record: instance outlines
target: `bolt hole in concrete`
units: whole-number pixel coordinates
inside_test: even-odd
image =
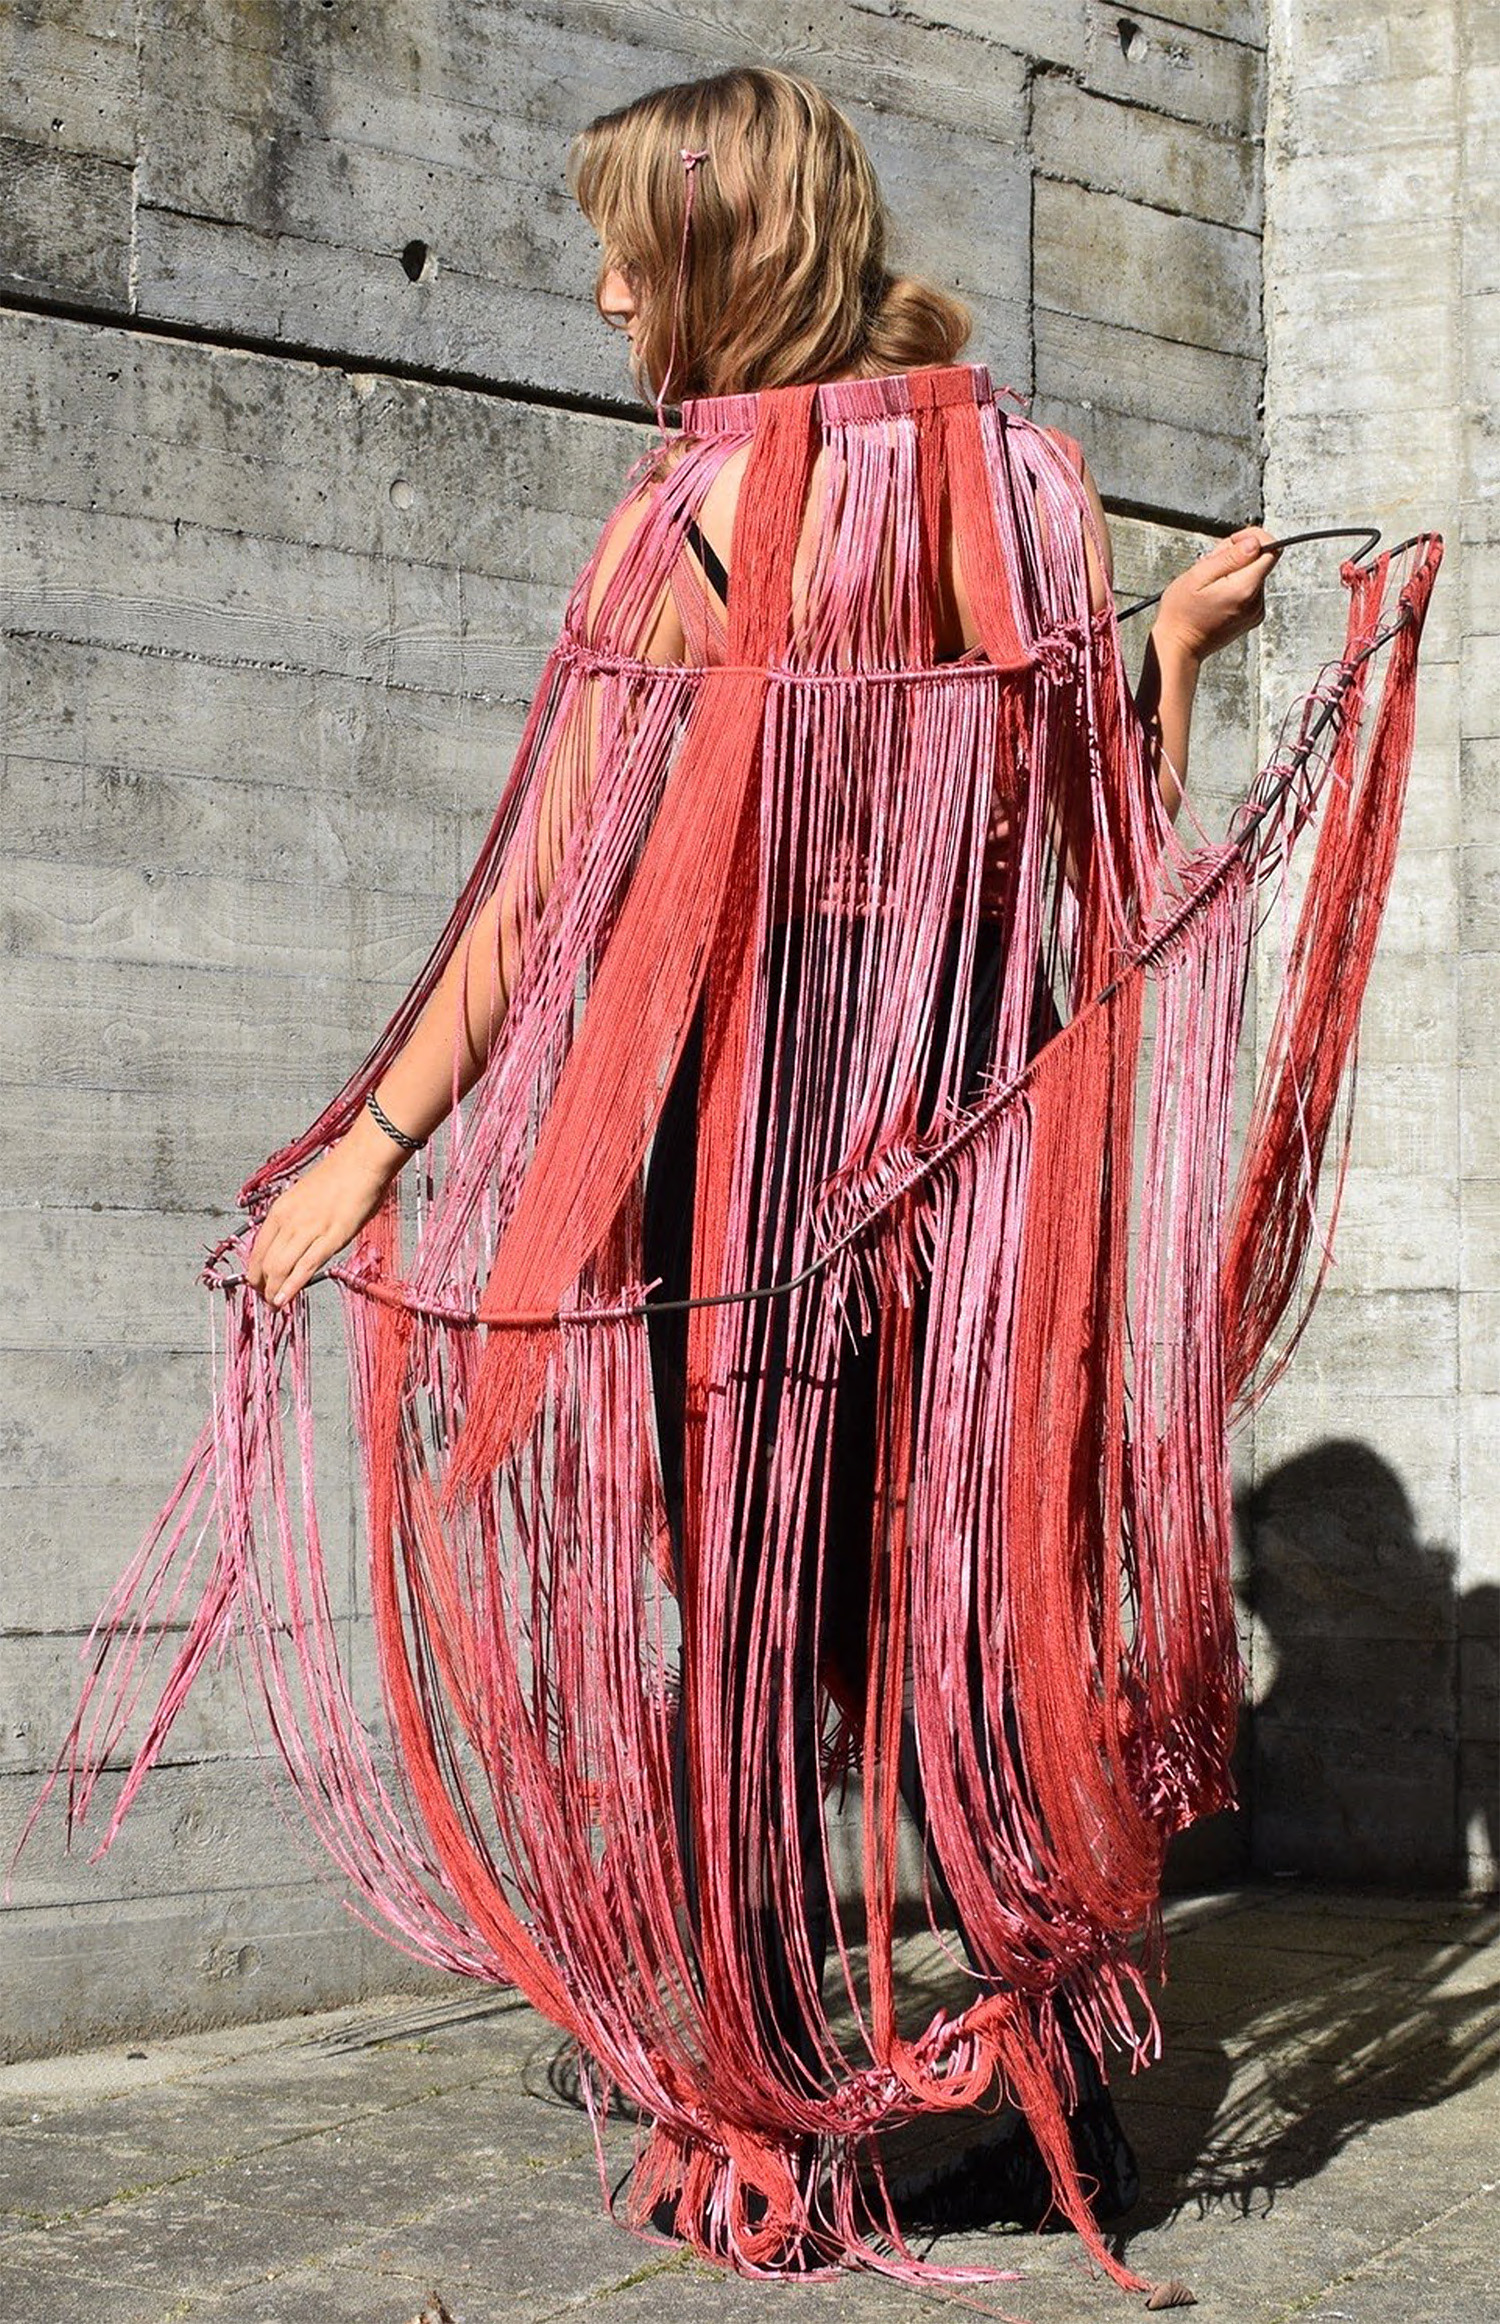
[[[401,253],[401,265],[408,279],[413,282],[430,280],[436,271],[436,261],[428,245],[422,239],[413,239],[406,244]]]
[[[1122,55],[1129,60],[1141,38],[1141,27],[1130,19],[1120,18],[1117,25],[1117,34]]]
[[[413,487],[406,479],[398,477],[392,481],[389,490],[389,496],[393,506],[400,510],[411,509],[415,497]]]

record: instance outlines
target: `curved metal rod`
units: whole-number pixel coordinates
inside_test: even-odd
[[[1362,545],[1351,553],[1351,561],[1360,562],[1372,554],[1381,539],[1380,528],[1371,526],[1314,528],[1284,536],[1266,545],[1278,551],[1307,542],[1334,539],[1356,540]],[[1136,600],[1116,613],[1116,621],[1123,622],[1158,603],[1165,590]],[[1404,548],[1412,544],[1408,542],[1400,545]]]

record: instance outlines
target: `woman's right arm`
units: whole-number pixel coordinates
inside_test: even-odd
[[[1157,781],[1167,813],[1175,818],[1181,803],[1196,686],[1203,660],[1264,620],[1263,585],[1278,553],[1264,527],[1243,527],[1174,578],[1163,593],[1144,656],[1135,699],[1152,744]]]
[[[532,848],[504,867],[495,892],[477,914],[413,1028],[373,1091],[377,1105],[406,1136],[424,1142],[482,1074],[514,988],[527,930],[544,904],[567,846],[575,815],[593,780],[599,703],[588,690],[577,741],[565,737],[554,754]],[[275,1306],[285,1306],[374,1216],[409,1152],[384,1132],[369,1111],[362,1108],[346,1132],[273,1201],[260,1224],[245,1265],[246,1280]],[[638,500],[616,513],[601,540],[586,618],[591,625],[648,507]],[[686,642],[669,592],[664,592],[647,623],[642,658],[660,663],[682,660]]]
[[[404,1044],[375,1088],[375,1101],[401,1130],[423,1142],[447,1115],[455,1095],[465,1095],[484,1069],[513,982],[521,903],[515,871],[510,871],[475,919]],[[245,1267],[246,1280],[278,1307],[285,1304],[356,1235],[379,1208],[389,1186],[409,1157],[409,1150],[382,1131],[371,1112],[362,1108],[344,1134],[277,1196],[259,1225]],[[539,861],[537,907],[547,892]],[[489,964],[492,973],[470,972],[479,963]]]

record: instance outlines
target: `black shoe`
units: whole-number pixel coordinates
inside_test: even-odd
[[[970,2232],[989,2227],[1036,2227],[1053,2200],[1050,2177],[1028,2126],[1023,2120],[1003,2136],[966,2152],[924,2188],[895,2202],[903,2227],[933,2232]]]
[[[1066,2230],[1070,2223],[1056,2205],[1051,2176],[1030,2127],[1023,2119],[1001,2138],[969,2151],[929,2186],[896,2205],[905,2225],[934,2232],[970,2232],[989,2227]],[[1075,2165],[1085,2181],[1094,2216],[1101,2224],[1120,2217],[1138,2201],[1140,2186],[1136,2159],[1103,2086],[1069,2113],[1067,2121]]]
[[[1126,2214],[1140,2198],[1140,2178],[1135,2154],[1120,2124],[1107,2089],[1102,2090],[1081,2102],[1067,2118],[1074,2160],[1081,2175],[1098,2189],[1090,2198],[1095,2219],[1106,2223]]]

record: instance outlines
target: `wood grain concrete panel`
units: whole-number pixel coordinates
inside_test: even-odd
[[[1500,625],[1468,641],[1463,666],[1463,724],[1466,744],[1474,746],[1472,758],[1466,752],[1462,770],[1465,777],[1465,807],[1471,778],[1477,785],[1477,805],[1483,812],[1495,782],[1495,741],[1500,741]]]
[[[1219,40],[1234,42],[1258,50],[1264,50],[1266,34],[1263,0],[1155,0],[1151,8],[1133,12],[1136,19],[1163,27],[1192,30]]]
[[[1368,1068],[1398,1072],[1423,1069],[1439,1071],[1455,1069],[1460,1059],[1458,990],[1461,964],[1453,958],[1434,960],[1408,954],[1377,950],[1360,1021],[1360,1080],[1362,1093]]]
[[[137,71],[135,37],[137,11],[134,0],[70,0],[67,9],[10,7],[0,18],[0,120],[4,134],[42,154],[84,156],[132,165],[136,154]]]
[[[130,166],[86,153],[50,152],[11,138],[0,138],[0,294],[57,300],[120,312],[129,305],[132,177]]]
[[[1261,372],[1258,359],[1164,338],[1150,332],[1041,307],[1035,317],[1038,393],[1083,408],[1094,402],[1143,424],[1131,449],[1138,463],[1148,459],[1151,436],[1161,439],[1167,458],[1181,453],[1180,437],[1191,434],[1215,436],[1238,446],[1248,478],[1253,476]],[[1144,497],[1143,483],[1132,473],[1120,478],[1120,496]]]
[[[38,506],[78,506],[100,515],[131,515],[418,562],[459,563],[499,575],[572,579],[646,439],[642,426],[575,413],[530,409],[494,396],[152,338],[33,315],[0,317],[0,429],[25,460],[6,474],[5,495]]]
[[[154,1776],[110,1856],[94,1867],[62,1854],[54,1825],[39,1829],[21,1863],[0,1961],[0,2057],[30,2057],[110,2039],[241,2023],[385,1993],[434,1991],[439,1979],[353,1919],[335,1880],[312,1869],[289,1840],[260,1768],[244,1764],[219,1771],[164,1768]],[[36,1788],[32,1776],[0,1778],[0,1822],[8,1835],[18,1829]],[[21,1901],[47,1887],[57,1901]],[[178,1878],[163,1877],[163,1867],[176,1865]]]
[[[1310,411],[1284,417],[1276,432],[1276,467],[1280,494],[1301,491],[1307,506],[1316,494],[1325,504],[1329,481],[1336,478],[1341,510],[1370,510],[1401,524],[1399,538],[1423,525],[1441,526],[1446,513],[1441,479],[1451,432],[1451,413],[1438,402],[1422,411],[1408,409],[1399,428],[1392,427],[1389,413],[1378,409]],[[1436,592],[1431,613],[1435,635],[1446,612]],[[1452,598],[1455,575],[1448,573],[1438,587],[1442,598]]]
[[[1415,1183],[1455,1173],[1459,1147],[1458,1077],[1454,1066],[1429,1064],[1418,1060],[1404,1065],[1372,1066],[1368,1074],[1360,1067],[1355,1091],[1351,1157],[1367,1173],[1385,1173],[1392,1184],[1392,1199],[1416,1200]],[[1452,1280],[1452,1248],[1447,1271],[1434,1287]]]
[[[1258,503],[1257,414],[1260,374],[1258,361],[1154,337],[1140,331],[1039,307],[1034,315],[1038,417],[1063,426],[1083,443],[1092,471],[1106,500],[1180,514],[1182,522],[1237,523]]]
[[[225,1234],[236,1222],[234,1195],[254,1166],[312,1118],[320,1092],[309,1077],[299,1102],[257,1095],[258,1066],[247,1054],[231,1106],[223,1069],[214,1074],[212,1039],[196,1083],[187,1065],[169,1106],[158,1089],[46,1083],[33,1071],[20,1081],[0,1081],[0,1101],[12,1131],[0,1148],[0,1210],[13,1210],[35,1201],[66,1212],[87,1212],[92,1205],[139,1214],[205,1211]],[[356,1062],[373,1033],[379,1004],[366,994],[371,1021],[357,1029],[353,1005],[347,1045],[328,1043],[328,1072]]]
[[[0,1349],[9,1354],[69,1347],[105,1355],[124,1346],[140,1352],[188,1352],[206,1347],[211,1303],[196,1287],[205,1252],[227,1229],[217,1210],[155,1214],[134,1210],[72,1210],[40,1205],[7,1211],[0,1220]]]
[[[87,1664],[83,1636],[0,1634],[0,1686],[11,1712],[0,1726],[0,1775],[34,1776],[39,1786],[50,1770],[73,1716]],[[254,1760],[256,1746],[237,1669],[228,1665],[206,1670],[174,1724],[165,1757],[182,1767],[207,1760]],[[117,1557],[115,1574],[104,1576],[103,1591],[108,1593],[129,1551]],[[155,1694],[148,1682],[144,1708],[149,1711]],[[170,1661],[160,1664],[157,1676],[164,1681]]]
[[[1500,1396],[1500,1290],[1464,1288],[1459,1296],[1459,1372],[1461,1389],[1465,1396]]]
[[[1337,0],[1298,0],[1294,18],[1288,17],[1282,38],[1296,41],[1295,72],[1288,74],[1280,98],[1284,105],[1301,89],[1366,85],[1399,108],[1402,80],[1437,74],[1450,81],[1458,59],[1458,26],[1454,9],[1437,6],[1396,13],[1381,6],[1346,7]],[[1330,127],[1327,143],[1332,147],[1345,142],[1342,123]]]
[[[979,71],[970,40],[899,20],[877,39],[856,13],[825,59],[814,59],[783,7],[685,12],[664,50],[660,13],[647,9],[464,8],[440,29],[373,24],[369,41],[343,40],[328,20],[286,4],[269,12],[277,26],[206,12],[190,90],[160,19],[148,21],[143,50],[149,100],[135,271],[143,311],[309,347],[380,350],[387,359],[630,403],[634,399],[592,309],[595,245],[562,184],[567,140],[586,118],[639,88],[749,60],[819,65],[869,138],[902,220],[904,262],[934,270],[973,297],[997,345],[1025,345],[1013,307],[1026,277],[1026,205],[1009,194],[1024,125],[1024,61],[990,41]],[[419,281],[408,280],[401,254],[419,240],[431,255]],[[957,138],[956,154],[920,151]]]
[[[1038,178],[1034,201],[1035,296],[1038,308],[1095,320],[1164,340],[1259,360],[1261,348],[1259,252],[1255,238],[1231,229],[1168,214],[1141,203],[1064,182]]]
[[[342,789],[324,788],[304,763],[286,783],[258,782],[227,743],[227,773],[216,778],[208,761],[185,773],[142,765],[143,739],[132,732],[135,764],[81,768],[11,753],[0,768],[0,807],[11,842],[18,897],[29,883],[45,920],[67,928],[79,925],[73,901],[47,894],[47,872],[55,879],[59,839],[66,831],[89,878],[128,874],[156,893],[150,914],[158,916],[164,883],[209,878],[217,894],[229,883],[259,891],[296,882],[346,886],[391,900],[409,932],[423,928],[459,887],[487,818],[480,779],[494,770],[473,768],[472,810],[458,797],[448,809],[417,800],[397,819],[378,789],[367,787],[341,754]],[[164,950],[144,949],[138,957],[172,958],[175,934]]]
[[[200,1345],[191,1352],[150,1352],[137,1360],[124,1348],[85,1352],[59,1345],[11,1354],[6,1363],[7,1404],[1,1423],[7,1488],[22,1493],[70,1477],[92,1481],[100,1511],[127,1505],[132,1515],[121,1531],[135,1539],[166,1496],[202,1423],[204,1368],[209,1348],[207,1298],[199,1309]]]
[[[1497,1166],[1490,1174],[1472,1176],[1462,1188],[1461,1209],[1459,1285],[1462,1292],[1477,1290],[1500,1291],[1500,1156],[1496,1156]]]
[[[1252,38],[1220,36],[1218,27],[1201,32],[1194,23],[1171,20],[1177,11],[1139,15],[1109,7],[1095,7],[1088,13],[1089,45],[1085,78],[1092,88],[1156,114],[1189,122],[1246,123],[1258,120],[1264,103],[1263,17]],[[1232,12],[1237,26],[1247,32],[1250,9],[1242,5]]]
[[[1282,408],[1289,419],[1310,402],[1315,410],[1342,394],[1390,393],[1360,378],[1378,368],[1350,358],[1384,310],[1402,321],[1402,360],[1394,375],[1405,391],[1405,408],[1440,407],[1448,394],[1447,347],[1452,315],[1433,294],[1433,285],[1445,282],[1450,261],[1448,224],[1442,219],[1408,221],[1398,217],[1367,230],[1344,206],[1331,214],[1299,213],[1276,230],[1274,263],[1266,271],[1266,306],[1268,329],[1286,297],[1288,320],[1301,320],[1310,335],[1302,361],[1306,383],[1326,377],[1334,383],[1328,391],[1303,389]],[[1441,317],[1441,329],[1404,331],[1408,300],[1418,326],[1424,313]],[[1278,287],[1284,280],[1293,287],[1285,293]]]
[[[521,734],[516,706],[470,693],[456,698],[364,680],[337,681],[325,673],[216,665],[164,652],[156,655],[12,633],[0,663],[7,688],[9,751],[0,766],[0,782],[18,853],[55,846],[61,817],[76,817],[79,848],[101,862],[132,859],[137,818],[143,846],[177,846],[182,861],[215,847],[252,861],[263,846],[282,845],[281,818],[308,815],[315,855],[331,840],[353,872],[376,873],[375,851],[430,834],[434,864],[465,868],[487,823]],[[402,802],[400,827],[392,831],[389,799]]]
[[[259,1154],[280,1142],[275,1125],[309,1120],[335,1059],[356,1063],[410,979],[389,985],[282,970],[277,973],[242,965],[221,972],[188,963],[165,974],[156,965],[102,964],[62,985],[51,963],[17,960],[8,973],[9,1006],[0,1029],[0,1083],[44,1078],[48,1085],[92,1090],[124,1081],[163,1108],[164,1135],[181,1107],[212,1101],[231,1088],[244,1097],[248,1144],[254,1151],[262,1120],[269,1132]],[[295,1054],[266,1038],[266,1027],[298,1028]]]
[[[1148,11],[1105,8],[1079,0],[1056,6],[1053,0],[1011,0],[1002,12],[989,0],[924,0],[921,21],[963,30],[978,42],[1001,38],[1020,53],[1069,72],[1093,86],[1148,107],[1194,119],[1230,118],[1260,86],[1264,40],[1263,13],[1255,0],[1171,0]],[[862,13],[890,16],[906,14],[898,0],[861,0]]]
[[[1060,74],[1040,74],[1034,85],[1031,146],[1037,168],[1046,175],[1205,221],[1249,231],[1258,230],[1261,204],[1260,149],[1252,121],[1192,124],[1167,119],[1137,105],[1094,94]]]
[[[173,1249],[170,1218],[142,1235],[148,1246],[152,1319],[138,1346],[127,1329],[107,1338],[101,1322],[123,1304],[132,1234],[143,1230],[140,1212],[68,1214],[53,1210],[24,1239],[32,1257],[59,1243],[66,1253],[54,1312],[60,1323],[50,1342],[8,1349],[4,1369],[13,1401],[5,1416],[4,1508],[15,1559],[0,1626],[7,1635],[62,1641],[50,1686],[55,1750],[79,1682],[68,1661],[136,1555],[178,1478],[210,1410],[212,1344],[222,1328],[222,1297],[199,1283],[204,1251],[240,1221],[184,1218],[183,1248]],[[331,1604],[340,1624],[362,1613],[367,1603],[363,1556],[356,1551],[357,1494],[340,1294],[319,1285],[309,1305],[311,1365],[318,1430],[314,1471]],[[22,1215],[0,1218],[8,1285],[21,1283]],[[192,1756],[183,1727],[173,1747],[176,1757]],[[6,1695],[18,1716],[26,1706],[25,1689]],[[42,1283],[28,1304],[35,1311],[49,1286]]]
[[[265,664],[377,679],[385,677],[401,622],[429,618],[456,590],[453,574],[408,566],[400,581],[401,615],[394,619],[385,575],[379,562],[355,553],[298,547],[144,520],[62,509],[53,512],[43,538],[30,523],[0,522],[0,626],[34,636],[53,635],[70,642],[179,653],[235,665]]]
[[[1492,1058],[1497,1025],[1500,1025],[1500,952],[1475,952],[1458,963],[1458,1038],[1461,1063],[1469,1067],[1480,1068]]]
[[[1396,1405],[1453,1395],[1458,1387],[1458,1293],[1447,1286],[1413,1291],[1384,1289],[1374,1293],[1348,1293],[1336,1288],[1325,1289],[1297,1355],[1298,1395],[1328,1391],[1333,1398],[1348,1397],[1357,1381],[1361,1405]]]
[[[435,883],[424,879],[414,891],[402,882],[399,854],[376,881],[353,882],[336,856],[321,878],[296,844],[257,871],[157,870],[137,864],[109,866],[75,863],[61,882],[56,860],[17,860],[8,867],[8,896],[0,911],[0,942],[8,952],[51,962],[59,979],[123,965],[146,965],[169,971],[184,967],[253,978],[261,972],[280,974],[292,952],[309,982],[338,979],[379,985],[399,978],[426,958],[442,908]]]
[[[1354,1160],[1348,1169],[1333,1238],[1333,1265],[1329,1282],[1345,1292],[1396,1290],[1442,1290],[1451,1284],[1460,1222],[1460,1193],[1449,1170],[1423,1175],[1408,1161],[1397,1174],[1379,1161]],[[1388,1152],[1390,1142],[1371,1117],[1380,1110],[1378,1099],[1372,1108],[1363,1070],[1360,1077],[1356,1154],[1364,1152],[1366,1141]],[[1400,1084],[1385,1100],[1388,1108],[1410,1105],[1414,1094]]]
[[[1050,392],[1038,395],[1034,416],[1071,434],[1083,443],[1092,473],[1107,504],[1125,501],[1191,527],[1206,523],[1220,530],[1241,520],[1247,493],[1253,494],[1256,466],[1242,437],[1179,428],[1147,427],[1138,418],[1113,408],[1111,384],[1106,374],[1092,384],[1087,400],[1075,400]],[[1140,354],[1156,353],[1153,343],[1122,332]]]

